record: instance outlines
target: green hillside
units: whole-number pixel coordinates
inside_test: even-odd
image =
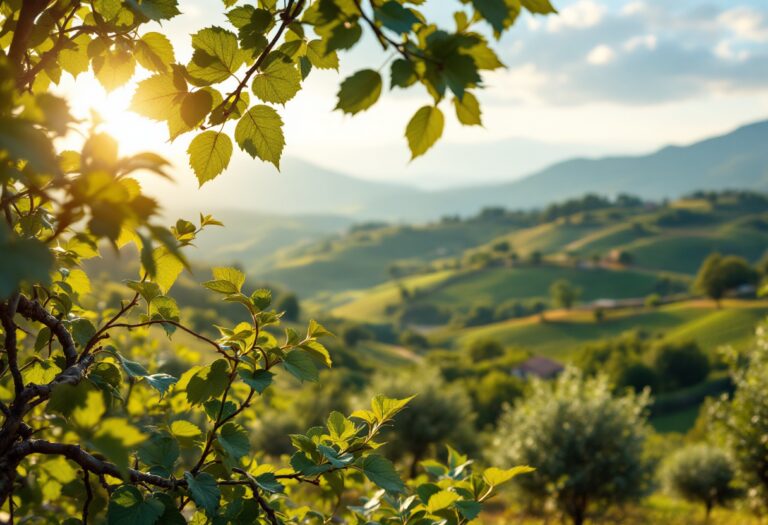
[[[727,301],[722,309],[717,309],[711,302],[699,301],[690,301],[652,309],[624,310],[608,313],[604,321],[597,323],[590,311],[549,311],[544,322],[537,317],[530,317],[491,324],[486,326],[457,330],[447,329],[432,336],[435,344],[455,348],[461,348],[478,339],[495,339],[506,345],[522,347],[534,353],[568,361],[577,349],[587,343],[617,336],[629,330],[641,329],[672,340],[693,339],[705,350],[712,352],[724,343],[742,347],[753,339],[755,325],[768,314],[768,301]]]
[[[227,253],[258,274],[258,278],[301,293],[301,297],[326,308],[339,306],[353,299],[363,300],[364,293],[381,294],[381,284],[416,274],[423,275],[453,268],[461,277],[439,291],[433,300],[471,304],[515,298],[541,298],[547,295],[548,282],[564,277],[584,289],[583,299],[640,297],[654,291],[654,282],[670,273],[692,276],[706,256],[715,251],[742,256],[753,262],[759,260],[768,245],[768,215],[764,198],[750,194],[723,193],[685,199],[662,205],[625,198],[626,202],[612,202],[592,196],[554,205],[537,212],[513,212],[494,207],[467,219],[449,218],[431,224],[395,226],[372,223],[354,226],[342,234],[315,234],[313,243],[304,238],[293,247],[282,247],[261,258],[248,246],[218,247],[218,253]],[[541,269],[529,264],[526,271],[518,263],[538,254],[566,269]],[[492,266],[491,260],[522,268],[509,271],[498,269],[476,275],[468,270]],[[619,269],[613,262],[623,252],[630,262]],[[426,280],[441,281],[445,275]],[[609,273],[620,269],[626,274]],[[595,272],[595,264],[604,269]]]

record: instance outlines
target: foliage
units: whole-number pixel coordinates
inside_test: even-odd
[[[489,339],[478,339],[469,346],[467,350],[468,357],[474,362],[488,360],[503,356],[505,353],[504,347],[497,341]]]
[[[668,390],[673,390],[677,388],[682,388],[694,385],[704,380],[710,372],[710,364],[707,356],[695,342],[689,341],[675,343],[659,343],[652,348],[655,369],[663,386]]]
[[[743,258],[735,256],[723,256],[717,253],[713,253],[706,258],[699,269],[694,285],[695,290],[709,297],[718,303],[728,291],[743,285],[757,284],[757,273]]]
[[[662,473],[665,483],[669,490],[678,494],[688,500],[702,503],[705,507],[707,519],[713,508],[717,505],[724,505],[739,495],[733,484],[735,473],[731,460],[723,450],[701,443],[682,448],[670,456],[664,464]]]
[[[643,455],[643,445],[648,432],[644,412],[648,402],[647,395],[637,396],[631,393],[618,397],[612,396],[612,387],[604,376],[586,379],[580,371],[570,367],[552,384],[536,380],[525,400],[519,402],[501,417],[490,457],[495,461],[516,464],[521,461],[536,465],[536,471],[520,481],[519,486],[527,495],[544,500],[550,499],[577,525],[583,524],[589,511],[604,503],[616,504],[639,497],[646,488],[651,470]]]
[[[730,398],[715,407],[714,413],[720,436],[737,464],[739,475],[747,484],[756,497],[760,499],[763,508],[768,508],[768,457],[765,453],[765,437],[768,433],[768,359],[766,351],[768,344],[765,338],[765,324],[758,329],[754,348],[744,356],[731,352],[728,357],[732,368],[732,375],[736,389]]]
[[[555,307],[561,307],[566,309],[570,309],[578,299],[581,294],[581,290],[575,287],[568,281],[564,279],[561,279],[554,282],[550,287],[550,296]]]
[[[245,287],[245,275],[236,268],[214,268],[212,278],[201,285],[223,300],[241,307],[247,321],[194,330],[169,292],[187,264],[184,252],[202,230],[222,223],[204,214],[194,221],[179,219],[170,229],[157,224],[158,204],[144,194],[134,175],[143,170],[168,178],[169,162],[150,151],[121,158],[117,142],[100,131],[98,115],[84,122],[72,119],[66,101],[52,94],[64,71],[74,77],[90,71],[107,91],[128,84],[141,67],[131,107],[139,114],[167,125],[170,140],[189,133],[188,159],[200,185],[219,176],[229,164],[235,145],[251,156],[279,167],[285,143],[282,116],[273,106],[291,101],[312,69],[338,69],[338,52],[356,46],[365,28],[398,57],[391,65],[393,89],[422,85],[432,100],[407,123],[407,139],[414,157],[423,153],[441,136],[444,118],[439,105],[451,93],[460,123],[479,125],[481,110],[472,92],[482,86],[481,72],[502,66],[480,28],[487,23],[498,37],[512,26],[522,7],[536,14],[555,12],[547,0],[524,0],[518,4],[478,1],[457,3],[454,30],[441,29],[403,1],[264,0],[255,5],[225,0],[227,27],[203,27],[191,36],[191,60],[178,64],[172,43],[153,26],[181,14],[176,0],[92,1],[13,0],[1,3],[0,62],[0,314],[4,350],[0,370],[0,506],[11,519],[121,523],[291,523],[341,520],[465,523],[474,518],[496,487],[526,469],[472,473],[465,457],[451,453],[448,466],[430,465],[428,483],[403,484],[392,462],[375,452],[378,434],[409,400],[375,396],[370,407],[347,416],[335,411],[320,425],[290,437],[294,453],[286,463],[271,465],[252,447],[249,432],[257,417],[252,405],[273,387],[275,376],[290,376],[301,382],[318,380],[319,369],[331,367],[331,356],[319,339],[330,334],[314,320],[304,329],[280,328],[281,314],[272,309],[270,291]],[[103,306],[83,265],[107,247],[121,248],[129,244],[135,244],[142,270],[122,288],[126,300]],[[378,70],[363,69],[341,83],[337,109],[354,115],[377,102],[384,83]],[[156,353],[148,332],[157,329],[195,345],[168,356]],[[364,498],[361,507],[334,505],[348,483]],[[168,359],[177,375],[160,370]],[[73,150],[59,150],[66,137]]]
[[[437,445],[448,444],[466,449],[474,446],[472,404],[465,390],[458,385],[447,385],[434,369],[421,369],[410,372],[402,372],[395,375],[381,375],[373,381],[372,390],[388,396],[415,396],[409,403],[409,408],[398,415],[395,419],[388,447],[391,454],[410,457],[411,475],[417,474],[417,466]]]

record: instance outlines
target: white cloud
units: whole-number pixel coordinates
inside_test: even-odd
[[[744,61],[750,58],[750,53],[744,49],[735,49],[735,45],[733,41],[729,40],[722,40],[714,47],[714,54],[719,58],[730,61]]]
[[[604,44],[602,44],[593,48],[587,55],[587,62],[593,65],[605,65],[615,60],[616,54],[612,48]]]
[[[532,63],[527,63],[517,67],[489,72],[485,78],[486,89],[484,91],[489,101],[509,103],[508,102],[528,104],[536,104],[541,102],[539,94],[542,90],[565,80],[563,76],[552,75],[544,72]]]
[[[718,17],[718,21],[729,30],[737,36],[743,39],[754,42],[768,42],[768,25],[762,13],[748,7],[737,7],[721,13]]]
[[[622,47],[628,52],[632,52],[639,49],[644,48],[652,51],[658,46],[658,40],[656,36],[652,34],[647,34],[633,37],[625,41]]]
[[[566,28],[582,29],[592,27],[600,23],[603,19],[607,10],[605,6],[593,0],[581,0],[569,6],[562,9],[558,15],[549,17],[548,24],[548,30],[552,32],[556,32]]]
[[[642,1],[638,0],[627,3],[622,9],[622,14],[628,16],[636,15],[646,10],[648,6]]]

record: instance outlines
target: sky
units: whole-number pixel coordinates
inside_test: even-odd
[[[380,102],[371,109],[352,118],[333,110],[339,82],[346,76],[363,67],[379,68],[387,57],[370,38],[357,49],[341,56],[341,72],[313,71],[300,94],[282,109],[287,145],[283,154],[357,177],[435,188],[515,179],[566,157],[645,153],[668,144],[684,144],[732,130],[742,124],[768,118],[768,1],[758,0],[552,0],[560,14],[547,17],[524,15],[496,47],[507,69],[489,73],[478,96],[483,106],[484,127],[462,127],[449,115],[442,142],[424,157],[410,162],[403,130],[411,115],[430,100],[422,89],[384,93]],[[161,28],[175,43],[179,60],[189,58],[188,34],[202,27],[224,23],[220,0],[181,0],[182,14]],[[120,115],[111,125],[130,131],[175,161],[183,187],[194,186],[184,155],[188,138],[167,145],[164,129],[137,116]],[[107,113],[126,106],[134,86],[124,88],[106,98],[99,98],[93,79],[81,78],[63,89],[74,90],[78,112],[90,104],[101,105]],[[248,170],[274,177],[275,169],[236,152],[232,167],[249,166]],[[447,25],[455,1],[428,0],[426,10]]]

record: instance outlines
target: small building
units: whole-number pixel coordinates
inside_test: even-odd
[[[513,369],[512,373],[517,376],[523,378],[534,376],[543,379],[552,379],[558,376],[564,370],[564,366],[558,362],[542,356],[533,356]]]

